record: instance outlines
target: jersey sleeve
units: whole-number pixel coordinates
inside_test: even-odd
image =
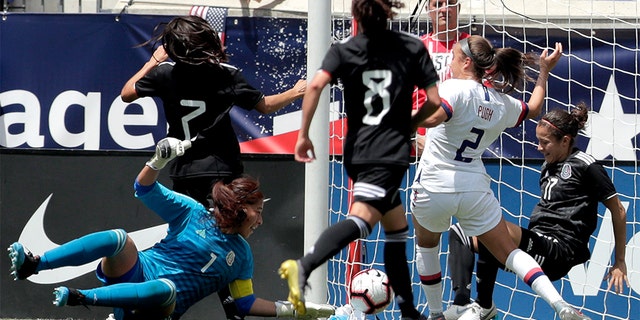
[[[439,85],[438,89],[439,95],[441,99],[441,106],[444,110],[447,115],[447,119],[444,121],[448,121],[453,116],[454,110],[453,106],[458,105],[461,98],[461,91],[455,86],[456,80],[446,80]]]
[[[183,224],[192,210],[207,210],[199,203],[193,199],[171,190],[156,181],[151,189],[143,190],[139,188],[137,183],[133,185],[136,191],[135,196],[139,199],[150,209],[160,216],[162,219],[170,224],[170,229],[182,229],[178,226]]]
[[[238,70],[234,70],[233,74],[233,78],[234,84],[233,89],[235,97],[234,104],[244,109],[249,110],[254,109],[257,104],[264,98],[264,94],[249,84]]]
[[[320,70],[327,72],[331,77],[332,79],[336,79],[340,77],[339,72],[339,68],[341,61],[339,50],[339,44],[337,43],[331,46],[327,52],[324,57],[321,65]]]
[[[157,66],[148,72],[148,73],[135,83],[135,91],[139,97],[155,96],[159,96],[162,90],[161,88],[162,80],[165,74],[169,72],[172,68],[172,64],[168,63],[162,63]]]
[[[515,98],[505,94],[505,106],[509,106],[508,118],[507,119],[509,127],[516,128],[514,127],[519,127],[522,123],[527,117],[529,110],[528,104],[521,100]]]
[[[617,194],[615,187],[612,181],[603,167],[600,163],[594,162],[589,165],[586,170],[586,175],[585,179],[586,181],[586,185],[591,186],[588,188],[595,193],[594,196],[601,202],[605,201]]]
[[[417,84],[418,88],[427,88],[437,84],[440,79],[436,71],[430,56],[425,46],[421,43],[417,52],[417,68],[415,69],[418,73]]]

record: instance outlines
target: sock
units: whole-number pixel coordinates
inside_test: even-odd
[[[451,226],[449,234],[449,248],[450,252],[448,256],[448,265],[451,271],[452,288],[455,293],[453,304],[461,306],[468,305],[471,301],[471,285],[472,277],[475,261],[475,254],[472,248],[471,238],[466,236],[458,223]]]
[[[52,269],[65,266],[77,266],[82,265],[103,257],[109,257],[117,254],[122,251],[126,243],[127,235],[125,231],[121,229],[114,229],[90,234],[66,243],[54,249],[48,251],[41,256],[41,260],[38,266],[37,271]]]
[[[478,243],[479,248],[478,249],[479,253],[476,272],[477,282],[477,297],[476,302],[482,307],[486,309],[491,308],[493,301],[492,297],[497,276],[498,269],[504,266],[496,259],[482,243]]]
[[[420,247],[416,245],[416,264],[420,279],[422,288],[426,295],[429,310],[431,314],[443,312],[442,299],[442,279],[441,268],[439,258],[440,247],[438,246],[431,248]]]
[[[562,298],[549,279],[544,273],[538,263],[529,255],[520,249],[516,249],[510,253],[506,261],[506,267],[513,271],[528,285],[550,305],[553,307],[553,303],[562,300]]]
[[[156,307],[166,307],[176,301],[176,288],[172,281],[165,279],[157,279],[139,283],[121,283],[100,287],[94,289],[78,290],[81,293],[85,295],[85,302],[89,305],[112,307],[118,307],[128,309],[140,308],[142,309]]]
[[[350,216],[347,220],[342,221],[327,228],[319,237],[312,248],[300,261],[302,267],[307,276],[316,268],[325,262],[345,247],[351,242],[359,238],[366,238],[371,231],[371,227],[363,220],[354,216]]]
[[[413,297],[411,285],[411,280],[408,267],[406,253],[406,241],[408,234],[408,226],[407,228],[392,232],[386,232],[386,237],[384,247],[384,259],[385,269],[389,279],[392,289],[394,290],[396,302],[401,310],[402,317],[408,317],[414,319],[418,318],[420,314],[415,308],[413,302]]]

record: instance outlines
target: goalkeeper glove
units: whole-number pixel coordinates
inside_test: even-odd
[[[156,150],[154,156],[145,164],[156,171],[160,170],[165,167],[166,164],[177,156],[182,156],[185,152],[185,151],[191,147],[191,140],[186,140],[182,141],[175,138],[168,137],[159,141],[156,146]]]
[[[306,310],[306,315],[298,315],[294,307],[290,302],[286,301],[276,301],[276,317],[286,317],[300,319],[310,319],[327,318],[335,313],[335,309],[332,305],[324,304],[318,304],[309,302],[305,302]]]

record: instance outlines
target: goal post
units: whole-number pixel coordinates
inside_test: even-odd
[[[329,205],[329,193],[328,189],[329,181],[329,139],[329,89],[325,89],[321,95],[318,103],[318,107],[311,125],[309,133],[311,139],[314,143],[314,147],[316,160],[305,165],[304,239],[304,250],[311,248],[323,230],[327,228],[328,224],[327,214]],[[308,0],[309,11],[308,15],[307,80],[311,81],[315,73],[319,68],[323,58],[331,43],[330,31],[331,27],[331,10],[330,1]],[[308,280],[311,290],[309,290],[306,299],[313,302],[324,303],[327,299],[327,265],[322,265],[313,272]]]

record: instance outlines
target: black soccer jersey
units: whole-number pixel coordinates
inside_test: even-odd
[[[240,159],[240,147],[233,129],[228,111],[234,104],[250,111],[264,97],[262,93],[247,83],[237,68],[222,63],[221,68],[215,67],[192,66],[186,64],[162,63],[137,82],[135,86],[138,97],[151,96],[161,98],[169,127],[167,136],[182,139],[195,139],[190,150],[186,152],[184,156],[176,158],[171,169],[171,177],[175,179],[203,176],[225,177],[241,173],[243,169]]]
[[[569,260],[574,260],[575,264],[587,261],[591,255],[588,246],[590,236],[595,230],[597,226],[597,213],[598,203],[606,200],[616,195],[615,187],[603,167],[590,155],[575,148],[572,153],[565,161],[551,164],[545,162],[542,166],[540,182],[541,192],[541,199],[532,212],[529,229],[552,236],[567,246],[573,253],[573,257],[565,257]]]
[[[425,46],[417,37],[404,33],[386,30],[371,37],[365,34],[360,34],[347,40],[333,45],[324,58],[321,69],[329,73],[334,81],[340,79],[344,87],[344,98],[347,117],[348,131],[344,147],[345,162],[354,164],[375,163],[408,165],[410,149],[412,97],[414,86],[425,88],[436,83],[439,79]]]

